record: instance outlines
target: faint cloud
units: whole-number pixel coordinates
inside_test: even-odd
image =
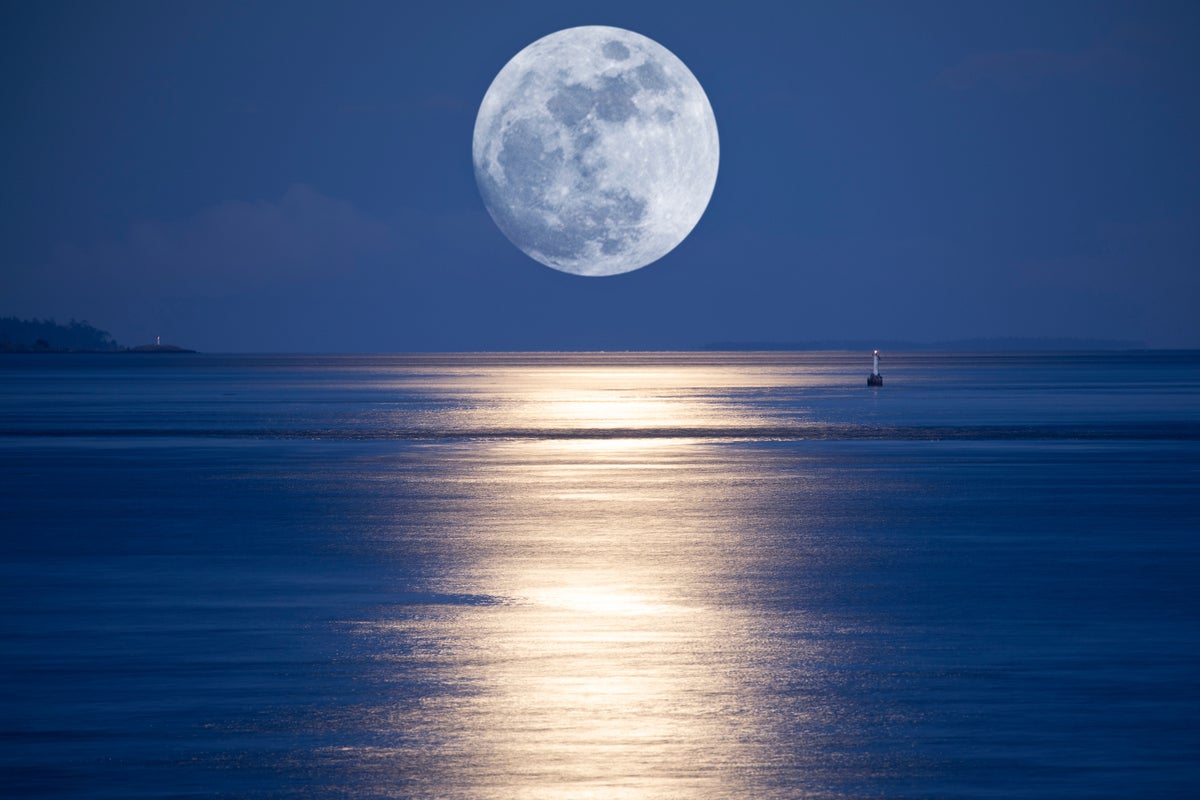
[[[504,273],[493,268],[497,257],[517,258],[480,203],[461,209],[396,208],[378,216],[367,213],[346,200],[330,197],[306,185],[294,185],[278,200],[224,201],[177,220],[137,220],[120,238],[84,244],[61,244],[40,263],[14,264],[0,278],[0,315],[87,319],[125,344],[142,344],[161,334],[164,340],[211,352],[252,349],[317,350],[359,347],[346,331],[372,330],[379,341],[400,331],[416,341],[462,311],[463,286],[489,287],[477,295],[482,302],[500,288]]]
[[[1195,298],[1200,297],[1200,273],[1195,267],[1200,257],[1200,209],[1191,208],[1165,217],[1100,224],[1081,252],[1050,259],[1017,259],[1005,264],[1004,284],[1013,293],[1014,309],[1025,304],[1042,326],[1057,324],[1060,328],[1047,328],[1047,333],[1141,340],[1155,347],[1194,347],[1200,336],[1200,317],[1194,313]]]
[[[246,101],[239,101],[228,104],[225,108],[226,112],[233,114],[250,115],[257,115],[265,110],[263,106],[257,103]]]
[[[1051,83],[1078,80],[1091,80],[1105,82],[1130,82],[1149,70],[1149,62],[1126,43],[1098,44],[1086,50],[1073,51],[1039,48],[1032,48],[976,54],[943,71],[934,81],[936,85],[955,91],[964,91],[983,87],[1009,92],[1029,91]]]
[[[226,201],[178,220],[143,220],[133,223],[124,238],[86,245],[61,244],[43,264],[14,266],[2,291],[8,314],[90,319],[125,343],[149,342],[158,331],[187,337],[188,343],[203,347],[230,347],[230,343],[211,338],[214,331],[254,325],[255,319],[272,319],[284,324],[296,312],[286,304],[296,296],[325,296],[365,280],[375,264],[395,257],[401,236],[394,221],[372,218],[344,200],[329,197],[305,185],[294,185],[277,201]]]
[[[133,224],[125,240],[84,247],[65,245],[59,248],[49,269],[66,280],[84,284],[101,280],[110,285],[127,285],[195,296],[218,296],[275,282],[346,276],[360,258],[387,247],[392,235],[387,224],[364,216],[345,201],[327,197],[309,187],[296,184],[277,202],[227,201],[178,221],[140,221]]]
[[[1152,281],[1158,284],[1172,285],[1174,291],[1183,292],[1190,302],[1200,295],[1200,271],[1195,268],[1200,262],[1200,208],[1188,208],[1168,216],[1131,222],[1110,222],[1099,227],[1098,236],[1105,253],[1112,258],[1128,264],[1138,283]]]
[[[471,103],[458,96],[445,93],[433,93],[423,98],[423,104],[426,109],[434,111],[451,112],[474,112],[477,108]]]
[[[400,100],[347,102],[336,107],[339,113],[358,115],[410,115],[414,113],[457,113],[474,112],[477,108],[462,98],[446,93],[434,93]]]

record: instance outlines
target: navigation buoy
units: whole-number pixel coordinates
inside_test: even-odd
[[[868,386],[883,386],[883,378],[879,371],[879,353],[877,349],[873,353],[873,372],[868,376],[867,383]]]

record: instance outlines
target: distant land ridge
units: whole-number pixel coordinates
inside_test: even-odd
[[[173,345],[151,344],[129,347],[118,344],[108,332],[99,329],[86,322],[72,320],[64,325],[52,320],[24,320],[13,317],[0,318],[0,353],[194,353],[195,351]]]
[[[991,338],[973,338],[924,342],[882,339],[878,340],[815,340],[791,342],[752,341],[748,342],[724,341],[705,344],[703,349],[707,351],[807,351],[840,350],[941,351],[1043,351],[1076,350],[1135,350],[1146,349],[1144,341],[1126,340],[1059,337],[995,337]]]

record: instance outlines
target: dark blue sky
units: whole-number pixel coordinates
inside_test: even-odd
[[[8,4],[2,29],[3,260],[0,275],[0,315],[87,319],[129,345],[162,338],[208,351],[349,351],[688,348],[719,340],[926,340],[1003,336],[1119,338],[1172,347],[1200,345],[1200,5],[1193,2],[853,2],[587,3],[205,2]],[[498,70],[521,48],[556,29],[587,24],[622,26],[655,39],[683,59],[705,88],[718,119],[721,169],[708,211],[684,244],[644,270],[609,278],[582,278],[553,271],[525,257],[492,225],[474,183],[469,146],[478,103]]]

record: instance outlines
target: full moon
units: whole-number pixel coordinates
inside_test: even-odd
[[[579,275],[604,276],[634,271],[663,257],[688,236],[705,211],[715,185],[719,158],[717,126],[707,96],[689,69],[672,52],[645,36],[616,27],[588,26],[562,30],[535,41],[512,58],[494,79],[481,103],[473,134],[473,159],[476,178],[485,205],[500,230],[527,255],[552,268]]]

